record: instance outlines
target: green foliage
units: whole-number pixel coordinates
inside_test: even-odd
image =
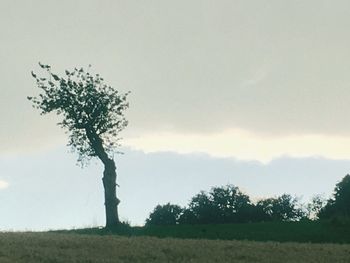
[[[216,218],[216,212],[217,212],[210,196],[206,192],[202,191],[201,192],[192,198],[189,204],[189,207],[185,210],[188,210],[188,215],[192,213],[192,221],[193,219],[196,221],[192,222],[185,222],[184,218],[181,219],[182,223],[200,223],[205,224],[212,223]]]
[[[339,217],[350,217],[350,176],[348,173],[338,184],[337,182],[334,192],[333,198],[329,199],[326,205],[320,210],[319,215],[320,218],[331,218],[336,216]]]
[[[346,175],[336,186],[334,192],[334,197],[327,201],[320,195],[315,195],[307,205],[300,203],[299,199],[288,194],[284,194],[280,196],[262,199],[254,203],[251,202],[249,196],[241,192],[238,187],[231,185],[212,188],[209,193],[202,191],[193,197],[187,207],[183,208],[177,220],[176,218],[176,224],[211,224],[234,223],[259,222],[277,221],[275,222],[288,221],[313,220],[333,218],[332,222],[337,225],[341,222],[348,222],[350,217],[350,175]],[[157,225],[167,225],[167,223],[158,221]]]
[[[325,206],[327,202],[325,198],[321,195],[316,195],[314,196],[313,196],[310,202],[310,203],[307,204],[307,208],[308,218],[311,220],[316,220],[320,217],[318,216],[320,212]]]
[[[252,206],[249,197],[241,192],[238,187],[231,185],[220,187],[214,187],[208,194],[203,191],[193,197],[187,209],[187,211],[181,219],[181,223],[198,223],[202,224],[211,223],[221,223],[244,222],[249,221],[249,212]]]
[[[273,241],[286,242],[304,242],[327,243],[350,243],[350,224],[335,225],[331,222],[325,221],[310,221],[288,222],[274,221],[268,222],[224,224],[209,224],[187,225],[165,226],[155,226],[144,228],[140,228],[134,229],[133,235],[164,237],[212,239],[237,240]]]
[[[263,219],[267,221],[296,221],[301,219],[304,215],[302,209],[298,207],[298,199],[291,196],[292,195],[284,194],[276,198],[269,198],[258,201],[255,208],[259,211],[262,211]]]
[[[276,198],[269,198],[261,200],[255,204],[251,202],[249,196],[241,192],[237,186],[230,185],[219,187],[213,187],[209,193],[202,191],[193,197],[187,207],[182,209],[176,205],[178,209],[174,210],[169,209],[176,206],[168,204],[164,206],[158,205],[146,221],[148,224],[159,225],[182,224],[210,224],[233,223],[272,221],[298,221],[306,216],[298,203],[298,199],[286,194]]]
[[[81,68],[70,71],[66,70],[63,77],[53,73],[50,66],[39,63],[40,67],[47,72],[45,77],[38,77],[33,71],[31,75],[35,78],[37,86],[43,91],[36,97],[27,97],[32,102],[34,107],[40,110],[41,114],[45,114],[54,112],[63,117],[59,125],[69,133],[69,144],[79,155],[78,161],[88,160],[92,157],[101,157],[101,152],[110,153],[119,146],[118,142],[120,138],[117,137],[120,131],[124,129],[128,123],[124,116],[124,112],[129,106],[126,100],[128,93],[121,94],[110,86],[106,85],[103,78],[98,74],[93,75]],[[101,143],[104,149],[102,152],[95,146]]]
[[[113,234],[127,236],[147,236],[162,237],[185,238],[233,240],[277,241],[282,242],[303,242],[326,243],[350,243],[350,220],[344,220],[340,222],[326,221],[319,220],[315,221],[283,222],[277,221],[266,222],[231,224],[215,224],[179,225],[149,225],[145,227],[129,227],[128,231],[120,230],[112,232],[105,229],[84,229],[76,230],[56,231],[64,233],[75,233],[91,235],[108,235]]]
[[[146,221],[146,225],[174,225],[178,223],[181,212],[182,214],[182,209],[181,207],[177,205],[173,205],[169,203],[168,203],[164,205],[157,205]]]

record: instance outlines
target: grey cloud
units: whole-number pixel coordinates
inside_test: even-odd
[[[52,122],[40,121],[37,113],[31,110],[25,97],[36,92],[29,74],[39,60],[48,63],[58,71],[75,66],[85,66],[91,63],[96,71],[102,74],[110,84],[124,91],[131,90],[131,107],[128,115],[131,125],[128,133],[139,133],[146,130],[173,130],[183,132],[208,132],[231,128],[241,128],[265,134],[314,133],[350,134],[350,124],[347,120],[347,107],[350,96],[349,82],[350,54],[349,49],[350,3],[346,1],[192,1],[95,1],[15,1],[0,1],[0,29],[2,36],[0,55],[1,86],[0,109],[2,113],[0,137],[7,141],[14,137],[26,144],[27,138],[20,139],[24,131],[40,134],[40,138],[45,139],[45,130]]]

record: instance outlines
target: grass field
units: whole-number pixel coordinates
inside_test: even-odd
[[[0,263],[15,262],[35,263],[40,262],[76,262],[350,262],[350,244],[313,244],[243,241],[232,241],[197,239],[181,239],[146,237],[123,237],[115,235],[88,235],[53,233],[0,233]]]
[[[13,262],[131,262],[346,262],[350,262],[350,227],[348,222],[309,222],[272,222],[270,223],[230,224],[222,225],[190,225],[147,227],[133,227],[123,226],[113,231],[96,228],[75,230],[56,231],[39,233],[0,233],[0,263]]]

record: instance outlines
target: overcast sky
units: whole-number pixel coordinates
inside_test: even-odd
[[[346,174],[350,158],[350,125],[348,110],[350,98],[350,1],[286,1],[280,0],[258,1],[211,1],[207,0],[189,1],[96,1],[47,1],[34,0],[30,1],[0,0],[0,71],[1,77],[0,116],[0,162],[7,162],[7,169],[0,167],[0,195],[12,200],[13,208],[5,211],[9,218],[15,218],[21,205],[12,199],[27,195],[34,189],[40,197],[40,191],[52,177],[40,171],[40,165],[35,168],[21,171],[10,168],[23,162],[49,165],[59,162],[68,176],[62,176],[62,185],[78,182],[79,172],[69,172],[77,157],[63,150],[68,138],[55,124],[58,120],[56,116],[40,116],[26,100],[26,96],[38,94],[30,70],[41,74],[38,61],[52,65],[53,70],[61,74],[64,69],[92,66],[94,71],[101,74],[108,84],[122,91],[131,91],[128,117],[130,124],[123,134],[127,154],[123,158],[136,165],[138,153],[164,173],[165,178],[176,176],[166,162],[155,163],[155,156],[162,155],[182,168],[185,159],[202,154],[210,159],[217,172],[208,176],[190,191],[168,200],[172,202],[183,202],[183,196],[190,197],[201,187],[208,189],[216,184],[241,182],[233,174],[252,162],[258,164],[253,176],[266,176],[266,184],[272,186],[265,192],[259,192],[257,188],[251,187],[251,195],[265,195],[287,191],[294,192],[285,185],[296,175],[291,171],[298,171],[298,178],[314,178],[316,170],[309,169],[307,160],[318,160],[318,165],[327,168],[318,170],[316,188],[305,190],[305,197],[322,191],[329,195],[336,181]],[[122,167],[123,161],[120,165],[120,173],[129,174],[125,184],[139,183],[141,174],[134,177],[131,166]],[[18,223],[5,224],[7,228],[41,228],[37,226]],[[285,164],[270,172],[262,167],[269,167],[282,158]],[[231,170],[232,177],[223,182],[215,179],[218,173],[229,174]],[[25,190],[15,184],[23,175],[28,180]],[[129,220],[140,224],[143,214],[130,214]],[[231,160],[236,168],[223,168],[220,160]],[[100,170],[90,166],[85,173],[95,173],[100,184]],[[41,227],[67,226],[67,223],[45,224],[45,216]],[[124,194],[124,203],[126,208],[132,194]],[[144,207],[150,207],[156,202],[146,198]],[[81,225],[87,221],[77,219],[72,225]],[[200,166],[207,162],[205,158],[195,163]],[[79,194],[84,197],[84,187],[79,190]],[[62,206],[68,202],[68,197],[62,200]],[[178,170],[185,176],[188,170]],[[279,174],[280,180],[270,179]],[[177,188],[183,187],[178,179]],[[40,174],[42,178],[31,180]],[[244,178],[244,171],[238,176]],[[91,211],[87,207],[84,213]]]

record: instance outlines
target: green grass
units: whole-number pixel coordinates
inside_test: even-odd
[[[275,222],[257,223],[235,224],[211,225],[187,225],[165,226],[139,227],[130,227],[124,226],[113,231],[97,228],[65,231],[58,231],[60,232],[103,235],[111,235],[116,234],[126,236],[144,236],[181,238],[202,239],[240,240],[265,241],[292,242],[330,243],[350,243],[350,226],[348,222],[344,223],[340,222],[316,222],[307,221],[303,222]]]
[[[250,262],[264,263],[271,262],[313,262],[317,263],[328,262],[350,262],[350,244],[321,244],[299,243],[260,242],[252,241],[233,241],[198,239],[184,239],[145,237],[124,237],[116,235],[105,235],[50,233],[0,233],[0,263],[7,263],[16,262],[20,263],[63,262],[121,262],[125,263],[138,262],[190,262],[194,263],[201,262],[239,262],[243,263]]]

